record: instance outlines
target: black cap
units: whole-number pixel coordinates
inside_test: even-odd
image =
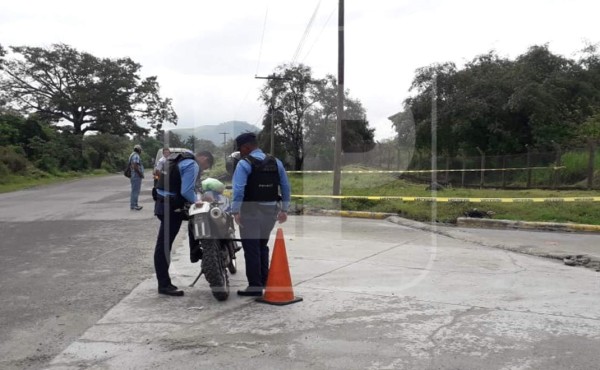
[[[241,134],[235,138],[236,145],[236,149],[239,151],[242,145],[249,143],[255,143],[257,142],[257,138],[255,133],[250,132],[246,132]]]

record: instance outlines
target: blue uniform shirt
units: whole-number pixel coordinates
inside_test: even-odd
[[[233,199],[231,209],[233,213],[239,213],[244,197],[247,180],[252,168],[250,164],[245,160],[238,161],[238,163],[234,172],[232,181],[233,183]],[[276,159],[280,180],[280,187],[282,198],[282,210],[287,212],[291,198],[291,188],[284,168],[282,162],[278,159]],[[249,154],[259,160],[264,160],[266,156],[264,152],[260,149],[256,149]],[[262,202],[259,204],[270,205],[275,205],[276,202]]]
[[[201,175],[201,171],[199,165],[195,160],[191,159],[182,159],[178,164],[178,165],[182,180],[181,185],[181,195],[190,203],[195,203],[197,200],[195,189],[196,179]],[[163,197],[168,196],[172,196],[177,195],[173,192],[168,192],[161,189],[157,189],[157,193]]]

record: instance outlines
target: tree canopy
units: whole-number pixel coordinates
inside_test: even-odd
[[[542,148],[552,147],[553,143],[568,145],[578,138],[579,127],[598,111],[600,104],[600,60],[595,47],[588,47],[582,51],[580,59],[575,60],[551,53],[547,45],[529,47],[527,52],[512,60],[501,57],[493,51],[475,58],[460,69],[450,62],[419,68],[416,72],[411,88],[416,94],[404,101],[405,111],[413,113],[416,130],[416,146],[422,148],[430,147],[431,113],[431,82],[435,76],[437,80],[438,132],[438,150],[454,155],[460,150],[473,153],[477,147],[492,153],[515,153],[525,151],[525,146],[530,145]]]
[[[108,133],[117,135],[146,133],[147,130],[137,125],[138,120],[146,122],[150,127],[160,129],[163,122],[177,123],[177,116],[171,105],[171,100],[162,98],[159,94],[159,85],[156,76],[141,78],[140,73],[141,65],[128,58],[99,58],[88,53],[79,51],[65,44],[55,44],[48,48],[22,46],[10,48],[13,54],[5,58],[0,78],[1,100],[6,101],[8,105],[25,113],[36,113],[41,117],[56,123],[78,135],[88,132]]]
[[[308,154],[328,160],[333,159],[333,145],[335,138],[335,125],[337,118],[337,83],[335,77],[328,75],[322,79],[313,79],[311,68],[305,65],[285,65],[278,66],[274,73],[275,78],[269,79],[261,91],[261,99],[267,108],[260,137],[263,146],[269,142],[271,127],[271,115],[273,115],[276,155],[284,151],[294,160],[294,169],[301,170],[305,158]],[[343,137],[343,150],[349,152],[370,150],[374,145],[374,129],[368,127],[365,110],[360,101],[349,96],[348,90],[345,94]]]

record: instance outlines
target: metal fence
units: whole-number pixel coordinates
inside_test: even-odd
[[[533,188],[554,189],[600,189],[600,154],[596,145],[590,144],[585,147],[566,149],[557,148],[553,151],[541,151],[531,148],[525,153],[498,155],[488,155],[481,151],[479,156],[450,156],[440,155],[437,159],[437,182],[443,185],[455,187],[469,187],[519,189]],[[429,153],[395,147],[388,144],[377,144],[373,150],[362,153],[343,153],[343,165],[373,170],[390,171],[410,181],[425,183],[431,182],[432,159]],[[307,152],[303,170],[332,170],[331,160],[311,156]]]

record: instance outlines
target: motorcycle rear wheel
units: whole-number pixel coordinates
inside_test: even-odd
[[[219,301],[227,300],[229,293],[229,281],[227,271],[223,265],[222,254],[218,240],[210,240],[202,242],[203,246],[202,269],[211,289],[213,296]]]

